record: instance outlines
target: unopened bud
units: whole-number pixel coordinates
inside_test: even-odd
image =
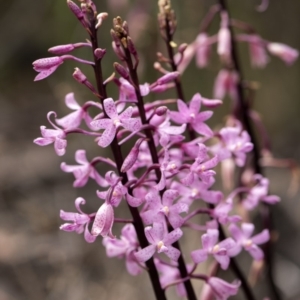
[[[126,36],[129,35],[129,29],[127,21],[124,21],[122,25],[123,28],[125,32],[124,33]]]
[[[94,54],[98,60],[102,59],[106,53],[106,49],[97,48],[96,50],[95,48]]]
[[[120,64],[116,62],[113,65],[118,74],[122,77],[126,79],[127,79],[131,78],[129,76],[129,74],[126,68]]]
[[[104,12],[103,12],[99,14],[98,13],[97,18],[98,21],[95,27],[96,29],[100,27],[102,24],[103,20],[104,20],[108,17],[108,13]]]
[[[141,144],[145,139],[146,138],[141,138],[137,140],[134,146],[129,153],[125,159],[123,163],[121,168],[121,172],[124,173],[128,171],[129,171],[136,161],[138,157],[139,153],[139,148]]]
[[[115,45],[119,47],[120,46],[121,46],[120,40],[115,31],[116,30],[111,29],[110,32],[112,38],[114,43],[115,43]]]
[[[165,115],[165,114],[168,110],[169,109],[165,106],[161,106],[161,107],[156,108],[155,113],[156,115],[161,116]]]
[[[157,85],[150,88],[151,92],[160,93],[164,92],[169,89],[175,86],[174,85],[173,83],[168,83],[170,84]]]
[[[67,0],[67,4],[68,6],[72,12],[76,17],[82,24],[85,28],[86,26],[84,19],[84,15],[82,11],[79,6],[76,5],[73,1],[69,0]]]
[[[74,79],[80,83],[84,83],[87,79],[87,78],[82,72],[79,68],[75,68],[75,70],[73,74],[72,74]]]
[[[283,60],[287,65],[289,65],[293,64],[296,59],[297,59],[299,55],[299,51],[293,48],[281,43],[269,43],[267,46],[268,51],[273,55],[277,56]]]
[[[127,39],[127,43],[128,49],[132,55],[136,56],[135,57],[137,56],[137,52],[133,42],[130,36],[128,36]]]
[[[157,84],[160,85],[161,85],[171,82],[179,77],[180,73],[176,71],[175,72],[171,72],[163,76],[157,80]]]
[[[215,108],[223,104],[223,101],[221,100],[213,99],[209,99],[201,97],[201,103],[206,107],[211,108]]]
[[[62,55],[70,52],[74,50],[75,48],[73,44],[64,44],[66,45],[61,45],[52,47],[48,49],[48,53],[49,52],[56,55]]]
[[[119,58],[120,60],[124,61],[125,59],[125,55],[124,51],[120,45],[121,44],[116,44],[114,40],[112,43],[112,47],[115,53]]]

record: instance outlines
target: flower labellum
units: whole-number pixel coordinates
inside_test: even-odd
[[[103,237],[110,236],[108,237],[114,238],[113,234],[112,233],[112,228],[114,221],[114,213],[113,208],[111,204],[104,202],[101,206],[97,212],[95,218],[92,228],[91,233],[94,237],[95,236],[101,235]]]

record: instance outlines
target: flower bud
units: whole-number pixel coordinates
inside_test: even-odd
[[[141,144],[145,139],[146,138],[141,138],[137,140],[134,146],[129,153],[125,159],[123,163],[121,168],[121,172],[124,173],[128,171],[129,171],[136,161],[138,157],[139,153],[139,148]]]
[[[124,61],[125,59],[125,54],[123,50],[120,45],[119,43],[118,47],[115,41],[112,42],[112,47],[115,53],[119,58],[120,60]]]
[[[231,58],[231,35],[230,31],[228,27],[229,20],[228,19],[228,14],[224,12],[221,15],[221,27],[218,33],[218,44],[217,53],[222,57],[220,58],[226,62],[229,62]]]
[[[133,42],[130,36],[128,36],[127,39],[127,45],[128,49],[132,55],[136,56],[135,57],[137,56],[137,52]]]
[[[157,80],[157,84],[160,85],[161,85],[171,82],[179,77],[180,73],[176,71],[175,72],[171,72],[163,76]]]
[[[155,112],[157,114],[155,115],[161,116],[165,115],[165,114],[168,110],[169,109],[165,106],[163,106],[156,108]]]
[[[201,102],[205,107],[210,108],[215,108],[223,104],[223,101],[222,100],[214,99],[209,99],[202,97],[201,100]]]
[[[209,62],[211,51],[211,46],[209,43],[209,38],[207,34],[208,33],[203,32],[198,35],[196,39],[196,61],[197,65],[199,68],[203,68],[207,66]]]
[[[118,74],[122,77],[126,79],[127,79],[131,78],[129,76],[129,74],[126,68],[120,64],[116,62],[113,64],[114,68]]]
[[[76,17],[82,24],[85,28],[86,26],[84,19],[84,16],[82,11],[79,6],[76,5],[73,1],[69,0],[67,0],[67,4],[70,9],[72,12]]]
[[[73,44],[64,44],[66,45],[61,45],[52,47],[48,49],[48,53],[49,52],[56,55],[62,55],[70,52],[74,50],[75,48]]]
[[[103,237],[108,236],[112,238],[114,238],[114,237],[111,230],[114,222],[114,211],[112,205],[108,203],[104,202],[100,207],[96,214],[94,222],[91,231],[92,236],[97,236],[101,235]]]
[[[103,12],[99,14],[98,13],[97,18],[98,21],[95,27],[96,29],[100,27],[102,24],[103,20],[104,20],[108,17],[108,13],[104,12]]]
[[[287,65],[289,65],[293,64],[296,59],[297,59],[299,55],[299,51],[293,48],[281,43],[269,43],[267,46],[268,51],[273,55],[277,56],[283,60]]]
[[[103,58],[106,53],[106,49],[97,48],[96,50],[95,48],[94,54],[97,58],[99,60]]]
[[[80,83],[84,83],[87,79],[87,78],[82,72],[79,68],[75,68],[75,70],[73,74],[72,74],[74,79]]]

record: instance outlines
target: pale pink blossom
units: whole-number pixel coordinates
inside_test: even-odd
[[[292,65],[297,59],[299,55],[299,51],[287,45],[280,43],[274,43],[272,42],[267,45],[268,52],[269,51],[272,55],[277,56],[281,59],[288,65]]]

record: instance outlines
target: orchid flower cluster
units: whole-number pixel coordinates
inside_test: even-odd
[[[249,213],[262,205],[273,205],[280,201],[279,197],[269,194],[269,180],[250,164],[256,146],[243,118],[239,115],[241,78],[235,61],[231,26],[238,26],[247,32],[236,36],[235,40],[249,43],[252,65],[259,67],[265,66],[268,60],[266,50],[290,64],[297,58],[298,52],[285,45],[267,42],[254,33],[252,28],[241,22],[231,20],[224,2],[212,7],[202,25],[200,34],[193,43],[177,45],[173,40],[177,21],[169,0],[159,0],[159,26],[168,51],[168,58],[159,53],[155,68],[163,73],[155,82],[140,84],[137,72],[139,56],[126,21],[119,17],[113,18],[112,49],[119,61],[113,64],[114,73],[105,80],[102,71],[102,63],[108,49],[99,47],[97,33],[108,14],[98,12],[93,0],[81,0],[80,5],[68,0],[67,5],[89,35],[89,39],[85,42],[55,46],[48,50],[54,56],[37,60],[32,64],[39,73],[34,80],[40,80],[49,76],[68,59],[93,67],[95,77],[95,84],[77,67],[73,74],[73,78],[91,91],[97,100],[83,103],[75,98],[74,92],[65,96],[65,104],[72,112],[62,118],[52,111],[46,116],[50,127],[41,126],[41,136],[33,141],[42,147],[53,143],[56,155],[63,156],[66,152],[68,135],[75,133],[92,137],[99,150],[99,156],[89,159],[85,149],[78,149],[75,154],[76,164],[72,165],[62,162],[61,170],[74,175],[74,188],[84,187],[89,180],[94,180],[99,187],[95,194],[102,202],[97,212],[86,213],[83,209],[86,200],[80,197],[75,200],[75,212],[60,211],[60,217],[65,222],[59,229],[68,232],[84,233],[85,242],[92,243],[101,237],[108,257],[117,257],[124,260],[128,271],[132,276],[148,271],[157,300],[166,299],[165,290],[175,284],[178,295],[190,299],[197,299],[191,280],[202,279],[205,285],[199,299],[226,299],[237,294],[241,284],[248,300],[254,297],[234,258],[243,251],[247,252],[256,263],[264,261],[266,253],[259,245],[270,242],[270,228],[255,229]],[[203,67],[208,64],[213,42],[217,44],[217,50],[223,66],[216,80],[214,93],[216,99],[208,99],[197,93],[188,101],[184,97],[180,77],[195,54],[198,67]],[[229,94],[235,106],[234,111],[220,130],[215,130],[205,123],[213,116],[213,110],[222,104],[225,94]],[[240,181],[240,185],[227,193],[214,189],[217,170],[221,168],[224,180],[228,182],[237,167],[248,173],[247,180]],[[187,229],[194,231],[199,245],[189,253],[184,253],[179,243]],[[150,94],[161,94],[175,87],[178,98],[148,102],[144,100]],[[68,54],[81,46],[93,51],[93,62]],[[230,284],[217,276],[218,267],[224,270],[232,268],[237,279]],[[221,22],[219,32],[213,36],[208,36],[207,30],[213,18],[219,14]],[[121,201],[126,203],[132,215],[132,220],[123,219],[118,210]],[[118,99],[113,99],[107,93],[106,88],[107,84],[114,85],[119,92]],[[197,273],[197,266],[206,263],[212,264],[212,271]],[[119,236],[113,229],[116,222],[125,222]],[[105,149],[110,148],[114,157],[109,158],[101,156]],[[109,170],[105,173],[99,171],[98,164],[105,164]],[[171,69],[164,68],[161,63],[166,63]],[[125,144],[129,146],[129,152],[123,149]],[[198,218],[203,214],[207,218]]]

